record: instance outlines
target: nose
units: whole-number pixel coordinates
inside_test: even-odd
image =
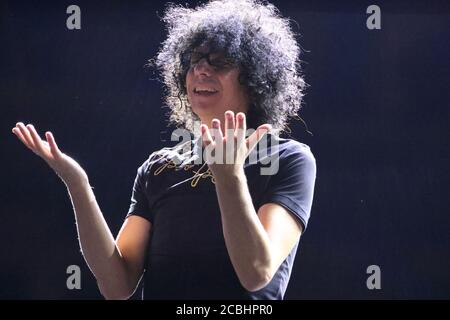
[[[212,67],[208,62],[206,58],[202,58],[201,60],[197,62],[194,66],[194,73],[197,75],[205,75],[207,76],[211,75],[212,71],[213,71]]]

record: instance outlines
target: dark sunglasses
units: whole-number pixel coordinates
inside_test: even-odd
[[[236,66],[236,64],[234,60],[219,53],[212,52],[208,53],[203,53],[195,51],[192,51],[185,54],[182,61],[190,67],[192,67],[199,63],[204,57],[209,65],[217,69],[225,69],[232,68]]]

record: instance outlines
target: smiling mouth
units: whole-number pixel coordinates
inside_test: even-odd
[[[218,90],[211,88],[194,88],[193,93],[194,91],[194,94],[202,96],[210,96],[218,92]]]

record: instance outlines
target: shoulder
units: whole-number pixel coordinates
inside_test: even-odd
[[[308,171],[315,176],[316,166],[316,160],[309,146],[296,140],[283,138],[270,134],[259,140],[258,147],[253,150],[248,159],[249,167],[254,167],[253,170],[259,170],[260,175],[270,175],[268,176],[278,175],[278,177],[292,174],[292,172]]]
[[[273,137],[276,142],[277,140],[280,147],[280,152],[282,152],[286,154],[287,155],[292,154],[296,154],[303,155],[309,157],[314,157],[310,147],[307,144],[291,139],[277,137]]]
[[[273,136],[271,139],[272,141],[271,143],[273,148],[274,142],[276,147],[274,148],[280,158],[280,162],[286,163],[299,162],[311,165],[315,167],[316,165],[316,160],[314,155],[310,148],[307,144],[291,139],[277,137]]]

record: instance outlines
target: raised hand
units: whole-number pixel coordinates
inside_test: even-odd
[[[260,126],[247,138],[245,138],[247,129],[246,126],[246,118],[244,113],[240,112],[235,116],[233,111],[229,110],[225,112],[225,136],[223,133],[221,127],[220,119],[213,119],[211,125],[211,130],[206,124],[202,124],[201,129],[203,141],[203,145],[206,151],[211,151],[206,153],[206,162],[207,162],[216,179],[224,175],[233,175],[241,173],[245,160],[252,150],[257,144],[267,131],[268,133],[272,128],[270,124],[264,124]],[[213,160],[209,155],[214,154]]]
[[[51,132],[46,132],[45,134],[47,141],[41,139],[41,138],[32,124],[25,125],[20,121],[11,131],[22,141],[24,145],[47,162],[47,163],[58,175],[64,182],[68,185],[86,182],[88,179],[86,173],[76,161],[59,150],[58,146]]]

